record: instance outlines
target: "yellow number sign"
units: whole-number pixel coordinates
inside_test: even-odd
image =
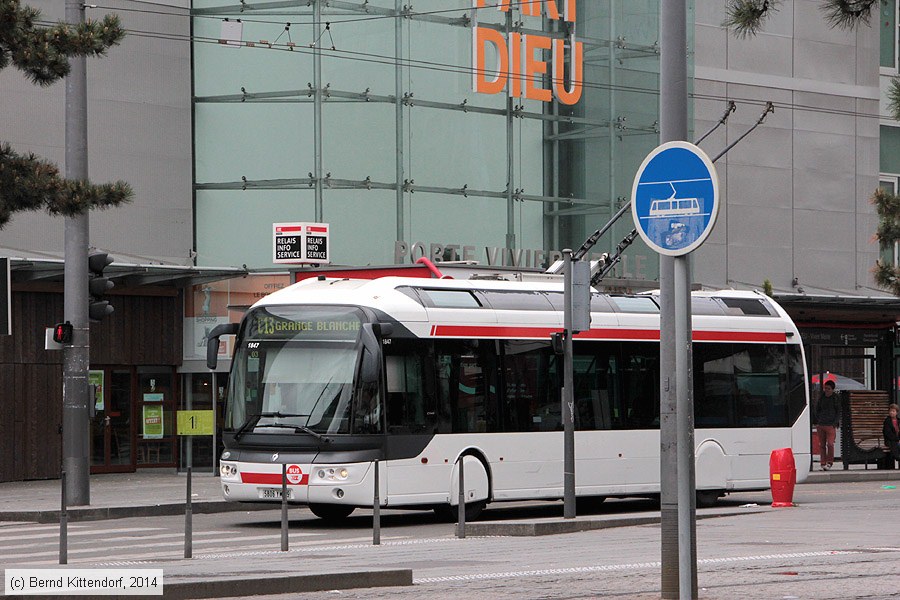
[[[198,435],[213,435],[214,431],[214,418],[212,410],[181,410],[177,412],[177,435],[181,436]]]

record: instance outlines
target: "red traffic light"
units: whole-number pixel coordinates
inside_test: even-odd
[[[69,344],[72,342],[73,328],[72,324],[68,322],[63,323],[57,323],[54,328],[53,337],[54,342],[62,344]]]

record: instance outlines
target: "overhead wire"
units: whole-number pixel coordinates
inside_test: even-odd
[[[527,4],[533,4],[537,2],[544,4],[550,0],[506,0],[501,2],[478,7],[464,7],[448,8],[426,11],[408,11],[397,14],[388,14],[353,17],[342,19],[329,18],[330,23],[350,23],[402,18],[408,18],[418,16],[434,16],[446,14],[457,14],[461,12],[468,13],[472,11],[498,10],[501,5],[505,5],[515,8]],[[204,18],[222,20],[223,16],[199,14],[179,13],[168,13],[118,7],[103,6],[95,4],[89,4],[91,8],[117,11],[144,12],[152,14],[163,14],[177,16],[190,16],[196,18]],[[241,16],[240,21],[267,24],[283,24],[283,22],[251,18],[247,19]],[[291,16],[303,16],[296,13],[276,13],[270,12],[264,14]],[[145,3],[140,0],[125,0],[127,1]],[[255,9],[254,5],[247,5],[251,10]],[[146,2],[150,4],[165,6],[157,3]],[[226,18],[234,18],[230,15]]]
[[[773,101],[775,109],[794,110],[812,113],[863,118],[891,119],[891,116],[850,109],[827,108],[798,103]],[[402,57],[399,61],[404,67],[467,75],[479,72],[475,67]],[[219,39],[196,35],[149,31],[125,28],[126,33],[139,37],[196,43],[223,45]],[[398,61],[394,56],[333,48],[327,51],[335,53],[332,58],[384,65],[395,66]],[[293,52],[301,54],[311,55],[313,50],[310,46],[297,44],[282,44],[268,43],[261,40],[234,42],[245,48]],[[659,90],[626,85],[597,83],[581,81],[582,88],[629,93],[659,95]],[[748,105],[766,106],[766,100],[709,94],[693,93],[689,95],[696,100],[723,101],[733,101]],[[116,11],[129,11],[192,18],[207,16],[185,13],[163,13],[159,11],[88,5],[92,8]],[[354,21],[406,17],[409,13],[398,15],[379,15],[358,19]],[[455,8],[413,14],[432,14],[473,10],[472,8]],[[277,21],[258,21],[259,23],[277,25],[283,27],[289,23]],[[495,4],[473,9],[475,10],[497,9]],[[127,0],[132,2],[159,5],[141,0]],[[532,76],[531,81],[542,82],[542,77]],[[497,71],[485,68],[484,73],[492,75]],[[42,25],[53,25],[53,22],[39,21]],[[511,3],[515,5],[524,4],[527,0]],[[222,21],[222,17],[212,16],[215,20]],[[529,79],[528,75],[518,75],[524,79]],[[339,21],[347,24],[352,20]],[[328,23],[337,23],[333,19]],[[241,19],[246,22],[251,20]]]

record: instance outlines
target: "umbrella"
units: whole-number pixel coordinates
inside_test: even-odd
[[[839,391],[842,390],[863,390],[868,389],[866,385],[854,379],[840,375],[827,372],[824,375],[824,381],[830,381],[835,383],[835,389]],[[812,375],[811,382],[814,387],[818,387],[820,384],[820,374]]]

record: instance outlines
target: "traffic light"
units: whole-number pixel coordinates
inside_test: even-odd
[[[69,344],[72,342],[73,330],[73,325],[68,321],[64,323],[57,323],[54,328],[53,337],[53,341],[60,344]]]
[[[115,286],[109,278],[103,276],[104,269],[115,260],[105,252],[93,251],[88,256],[89,280],[89,317],[91,321],[99,321],[115,311],[108,301],[102,299],[108,290]]]

